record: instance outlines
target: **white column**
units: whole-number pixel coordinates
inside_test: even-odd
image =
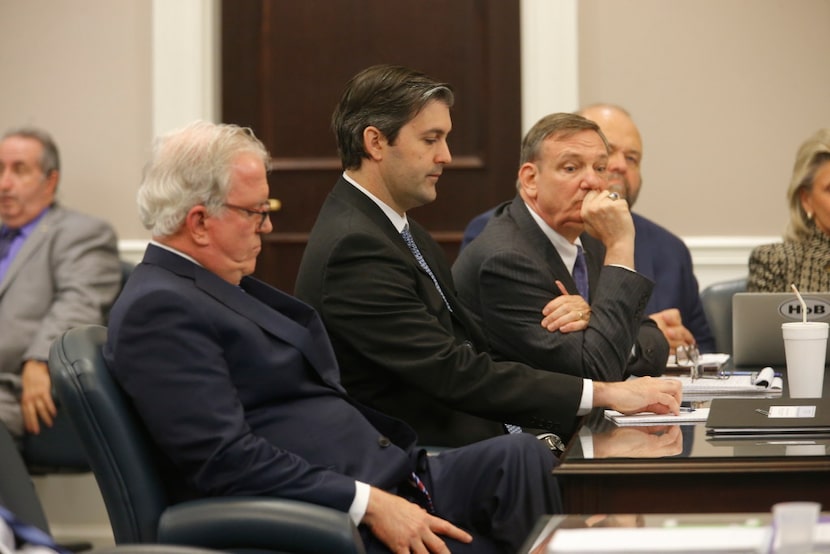
[[[158,135],[196,120],[218,121],[220,92],[219,69],[221,38],[219,27],[219,4],[217,0],[153,0],[152,31],[153,121],[153,136]]]
[[[579,108],[578,71],[578,17],[577,0],[521,0],[520,8],[521,12],[522,114],[522,129],[523,135],[542,116],[555,112],[571,112]]]

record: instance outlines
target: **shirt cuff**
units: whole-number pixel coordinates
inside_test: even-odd
[[[578,416],[584,415],[590,412],[593,407],[593,388],[591,379],[583,379],[583,388],[580,402],[577,413]]]
[[[371,488],[369,484],[355,480],[355,496],[348,512],[350,517],[356,526],[360,524],[367,510],[370,493]]]

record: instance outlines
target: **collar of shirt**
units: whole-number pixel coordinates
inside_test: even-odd
[[[345,180],[373,201],[380,208],[400,234],[408,223],[406,216],[401,216],[394,210],[359,184],[344,172],[342,176]]]
[[[180,256],[203,268],[203,266],[199,262],[190,256],[174,248],[167,245],[161,243],[155,240],[150,240],[150,244],[154,244],[153,245],[163,249]]]
[[[564,237],[551,228],[526,202],[525,204],[531,216],[538,225],[542,231],[551,242],[565,265],[572,274],[577,254],[577,246],[582,246],[579,236],[573,244]]]
[[[20,234],[18,237],[21,241],[31,235],[35,228],[52,206],[47,206],[32,220],[19,228]]]

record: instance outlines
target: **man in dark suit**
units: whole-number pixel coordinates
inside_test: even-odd
[[[262,234],[270,231],[266,149],[249,131],[236,126],[196,123],[159,140],[138,193],[142,221],[154,238],[112,310],[104,354],[111,371],[130,398],[163,456],[167,485],[173,498],[256,495],[298,499],[346,511],[358,525],[369,552],[405,551],[454,552],[515,552],[541,514],[562,512],[558,491],[551,471],[556,459],[545,446],[530,435],[508,436],[427,457],[425,451],[415,447],[416,435],[407,424],[353,402],[341,385],[338,365],[321,321],[311,307],[249,276],[254,271]]]
[[[702,352],[712,352],[716,345],[703,309],[689,249],[681,239],[663,227],[637,213],[632,212],[635,230],[635,268],[640,273],[653,281],[655,285],[645,311],[660,327],[670,344],[672,351],[676,346],[696,343]],[[608,140],[611,151],[608,164],[609,190],[615,190],[625,197],[631,209],[635,205],[642,184],[641,165],[643,149],[640,133],[627,111],[613,104],[595,104],[580,110],[579,114],[597,123]],[[495,211],[495,207],[473,218],[465,229],[461,246],[462,250],[479,235]]]
[[[343,382],[350,394],[373,407],[409,422],[425,444],[457,446],[516,430],[506,424],[565,433],[571,431],[578,413],[586,413],[594,406],[607,406],[630,413],[658,401],[660,411],[672,411],[680,393],[676,382],[646,378],[628,383],[601,383],[539,369],[512,361],[494,361],[484,335],[457,298],[450,270],[440,248],[425,229],[408,217],[407,211],[436,199],[436,185],[445,165],[452,161],[446,139],[451,129],[450,108],[454,98],[449,86],[410,69],[394,66],[376,66],[361,72],[350,80],[332,117],[344,172],[324,204],[312,231],[299,269],[296,294],[318,310],[329,333],[343,373]]]
[[[626,203],[615,193],[607,193],[608,145],[597,124],[575,114],[559,113],[543,117],[528,132],[522,142],[516,199],[499,207],[481,235],[460,253],[452,269],[459,297],[485,331],[493,351],[503,358],[518,360],[542,368],[605,381],[623,380],[630,375],[659,375],[665,370],[669,345],[654,321],[642,315],[653,288],[653,282],[634,271],[634,226]],[[587,276],[588,290],[579,290],[577,279],[580,273]]]
[[[121,285],[121,272],[115,232],[107,222],[61,207],[55,200],[60,176],[60,166],[57,146],[49,134],[37,128],[18,128],[6,132],[0,140],[0,420],[18,440],[25,432],[38,434],[42,425],[51,426],[57,412],[52,396],[47,360],[51,343],[63,332],[76,325],[102,323]]]

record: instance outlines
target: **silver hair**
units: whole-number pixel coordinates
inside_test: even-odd
[[[21,137],[36,140],[41,144],[43,150],[40,161],[40,168],[44,175],[48,177],[52,172],[60,170],[60,159],[58,149],[50,134],[43,130],[35,127],[18,127],[6,131],[0,140],[4,140],[11,137]]]
[[[203,204],[211,214],[217,214],[222,210],[231,186],[230,180],[232,163],[237,156],[244,153],[250,153],[260,157],[267,168],[270,157],[266,148],[250,129],[231,124],[220,124],[198,121],[155,139],[151,159],[145,167],[137,198],[141,223],[157,237],[171,236],[180,229],[190,208]]]

